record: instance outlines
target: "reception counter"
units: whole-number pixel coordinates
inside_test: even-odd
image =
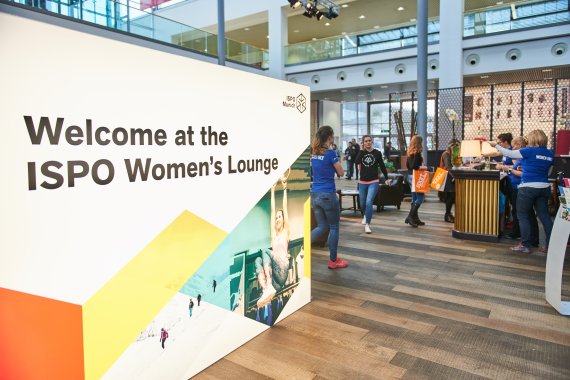
[[[455,238],[482,241],[498,241],[499,233],[499,185],[504,176],[499,170],[477,171],[479,170],[452,170],[451,173],[455,179],[455,222],[452,234]]]

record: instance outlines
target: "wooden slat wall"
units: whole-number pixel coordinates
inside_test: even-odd
[[[342,215],[339,255],[350,262],[349,269],[327,270],[328,250],[313,249],[313,299],[311,303],[276,326],[252,340],[198,375],[197,379],[267,379],[570,379],[570,318],[559,315],[544,299],[544,281],[545,255],[537,252],[528,255],[511,252],[508,248],[517,242],[485,243],[451,238],[452,225],[443,221],[444,206],[431,192],[418,213],[427,226],[412,229],[403,222],[409,208],[409,201],[404,203],[401,210],[389,206],[378,214],[375,210],[371,226],[374,234],[364,234],[360,214],[346,211]],[[566,259],[563,290],[566,297],[570,296],[570,259]],[[352,180],[339,183],[356,186]]]

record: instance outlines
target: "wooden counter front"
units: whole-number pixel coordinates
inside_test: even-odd
[[[480,171],[474,170],[452,170],[451,173],[455,179],[455,223],[452,232],[452,236],[462,239],[485,241],[498,241],[499,231],[499,185],[502,178],[499,170]]]

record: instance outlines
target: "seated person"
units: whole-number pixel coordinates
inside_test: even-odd
[[[287,181],[285,177],[281,179],[283,187],[283,209],[275,212],[275,183],[271,189],[271,249],[263,250],[262,257],[258,257],[255,261],[255,269],[259,284],[262,289],[262,294],[257,302],[258,307],[264,306],[271,302],[277,291],[281,290],[288,282],[289,277],[290,255],[288,251],[289,240],[289,228],[287,206]]]

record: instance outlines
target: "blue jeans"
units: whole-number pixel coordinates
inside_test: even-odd
[[[519,222],[522,244],[526,247],[530,247],[530,245],[538,241],[538,228],[536,218],[531,218],[533,208],[544,227],[546,238],[546,245],[548,246],[552,229],[553,223],[548,211],[548,202],[551,192],[549,187],[543,188],[519,187],[517,197],[517,215]]]
[[[419,205],[423,203],[425,198],[425,193],[412,192],[412,204],[416,204]],[[413,179],[413,175],[408,175],[408,183],[410,184],[410,188],[412,187]]]
[[[370,184],[364,184],[360,183],[358,184],[359,194],[360,206],[366,218],[366,223],[369,224],[372,218],[374,201],[379,190],[379,182],[375,182]]]
[[[311,240],[313,241],[319,238],[329,230],[329,242],[330,260],[336,262],[339,237],[339,226],[340,216],[339,203],[337,195],[335,192],[329,193],[316,193],[311,193],[311,206],[317,222],[317,227],[311,231]]]

